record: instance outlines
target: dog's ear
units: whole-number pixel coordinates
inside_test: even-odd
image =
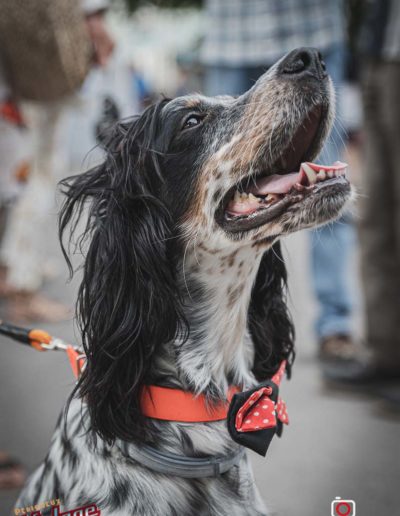
[[[278,368],[282,360],[288,360],[288,373],[294,358],[294,327],[288,312],[285,293],[287,275],[279,241],[263,255],[255,283],[253,287],[249,311],[249,330],[255,346],[255,355],[253,371],[258,381],[262,381],[270,377]]]
[[[73,234],[82,215],[87,212],[87,223],[79,242],[80,247],[86,246],[82,280],[78,295],[77,316],[88,361],[77,388],[89,407],[92,429],[108,442],[118,438],[129,440],[142,437],[143,427],[139,404],[140,389],[151,365],[152,355],[157,348],[183,331],[181,307],[176,286],[173,253],[173,228],[169,208],[159,199],[163,184],[156,150],[154,146],[160,103],[147,109],[136,121],[117,125],[107,141],[107,154],[104,163],[86,173],[64,180],[61,184],[66,197],[60,216],[60,234],[61,242],[67,226],[71,224]]]

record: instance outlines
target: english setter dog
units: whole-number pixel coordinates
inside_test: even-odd
[[[201,516],[259,516],[268,514],[254,481],[249,461],[239,438],[233,439],[225,417],[196,419],[196,410],[225,406],[231,398],[231,389],[254,391],[261,383],[267,396],[273,389],[265,386],[283,362],[289,370],[292,362],[294,332],[285,301],[286,273],[278,239],[299,230],[322,224],[339,216],[352,192],[341,163],[326,167],[310,163],[318,154],[330,130],[334,114],[334,92],[320,55],[316,49],[302,48],[290,52],[265,73],[248,92],[238,97],[192,95],[159,101],[134,120],[118,123],[108,137],[104,164],[62,182],[66,198],[60,217],[60,235],[70,226],[73,234],[81,217],[88,217],[79,244],[85,255],[82,282],[78,293],[77,311],[87,363],[74,392],[57,425],[47,457],[29,479],[15,506],[28,507],[45,500],[61,498],[63,510],[93,504],[106,516]],[[161,396],[154,418],[143,410],[144,386],[153,386],[153,394]],[[177,393],[184,397],[195,418],[178,420]]]

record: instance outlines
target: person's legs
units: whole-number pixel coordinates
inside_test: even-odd
[[[365,144],[366,159],[365,164],[360,229],[362,274],[365,299],[366,321],[366,337],[367,343],[373,353],[373,361],[385,368],[398,368],[400,373],[400,319],[399,315],[400,297],[400,182],[398,175],[400,129],[400,66],[377,63],[369,66],[366,72],[364,84]]]
[[[7,295],[10,290],[7,280],[8,269],[7,264],[2,255],[2,248],[11,217],[12,211],[22,192],[29,173],[31,157],[31,144],[29,133],[19,122],[18,116],[20,116],[19,106],[9,99],[6,99],[2,102],[0,97],[0,105],[3,109],[2,115],[0,115],[0,154],[1,158],[0,165],[0,299]]]
[[[57,174],[64,165],[63,125],[64,103],[55,103],[32,105],[28,113],[34,149],[33,164],[26,186],[11,212],[7,229],[4,239],[4,248],[1,254],[8,266],[8,274],[7,281],[15,290],[34,291],[41,287],[43,279],[43,271],[46,260],[46,245],[48,237],[45,229],[49,219],[55,211],[55,191],[58,178]]]
[[[363,183],[361,193],[361,215],[359,227],[361,254],[362,283],[364,289],[366,324],[366,342],[371,351],[371,355],[367,361],[359,359],[337,367],[325,368],[324,374],[329,380],[355,386],[380,386],[376,391],[393,405],[398,405],[398,392],[395,384],[385,385],[386,380],[400,379],[400,263],[399,259],[400,235],[400,181],[398,175],[400,127],[400,66],[375,61],[366,67],[363,82],[364,123],[365,141],[365,164],[362,177]]]
[[[321,342],[325,339],[330,337],[345,336],[350,337],[351,331],[351,318],[354,302],[353,295],[348,282],[348,263],[355,244],[355,234],[350,215],[345,215],[339,220],[327,226],[311,231],[311,279],[313,288],[319,304],[319,313],[315,327],[317,337]],[[344,150],[345,133],[340,122],[336,121],[330,136],[319,157],[321,163],[330,164],[341,158]],[[338,99],[340,98],[340,88],[343,76],[343,48],[339,46],[332,49],[324,55],[328,71],[336,87]]]
[[[17,322],[28,322],[32,320],[56,321],[68,318],[70,314],[66,307],[37,293],[42,284],[47,258],[46,254],[48,234],[47,229],[55,208],[55,187],[58,179],[57,174],[62,167],[64,146],[62,140],[62,117],[65,106],[61,103],[36,105],[31,108],[30,125],[34,143],[34,157],[32,170],[25,188],[11,211],[2,243],[1,258],[7,268],[2,292],[7,298],[7,317]]]
[[[316,323],[316,331],[318,338],[322,339],[336,335],[341,336],[350,335],[350,321],[353,305],[353,299],[349,290],[347,268],[350,256],[354,246],[354,234],[351,223],[343,216],[341,220],[312,231],[311,235],[312,245],[311,253],[312,261],[312,281],[319,303],[320,313]]]

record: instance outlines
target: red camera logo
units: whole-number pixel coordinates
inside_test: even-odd
[[[334,501],[332,501],[331,508],[331,516],[356,516],[356,506],[354,500],[342,500],[340,497],[336,497]]]

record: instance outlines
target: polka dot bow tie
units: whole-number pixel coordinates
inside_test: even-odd
[[[253,450],[261,455],[265,456],[271,441],[276,432],[279,437],[282,432],[283,424],[288,424],[289,421],[285,403],[278,395],[280,383],[286,368],[285,360],[280,366],[276,374],[269,380],[248,391],[243,391],[233,396],[228,413],[228,429],[233,440],[238,443]]]

